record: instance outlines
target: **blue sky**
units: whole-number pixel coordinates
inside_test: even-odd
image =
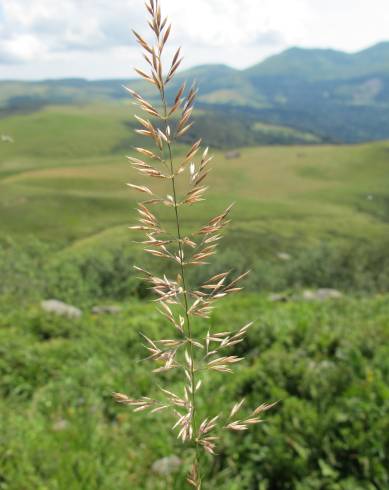
[[[171,42],[171,50],[181,44],[185,54],[185,67],[208,63],[225,63],[238,68],[245,68],[290,46],[317,47],[330,47],[351,52],[362,49],[380,41],[389,39],[389,0],[162,0],[163,9],[173,22],[174,32]],[[110,78],[119,77],[128,78],[133,76],[132,66],[139,64],[140,55],[130,35],[130,27],[147,34],[143,0],[0,0],[0,78],[35,79],[65,77]]]

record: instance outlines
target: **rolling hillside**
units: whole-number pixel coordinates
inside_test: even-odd
[[[127,121],[132,119],[131,107],[118,102],[116,105],[95,104],[80,107],[53,106],[25,115],[15,115],[0,121],[14,137],[14,143],[0,142],[0,217],[3,235],[23,236],[27,233],[34,233],[42,238],[79,239],[119,225],[123,227],[131,220],[132,200],[136,198],[124,185],[129,179],[136,180],[126,163],[125,155],[131,152],[131,147],[139,143]],[[211,195],[206,206],[207,213],[218,210],[231,201],[239,202],[234,218],[235,225],[243,229],[255,228],[256,233],[273,234],[298,242],[328,237],[356,238],[370,240],[388,233],[389,211],[389,143],[377,143],[352,146],[340,146],[246,147],[242,149],[238,158],[226,160],[224,152],[216,150],[215,169],[211,176]],[[283,128],[259,125],[256,130],[281,132]],[[201,221],[203,217],[201,207],[192,218]],[[185,147],[177,149],[178,154],[184,151]]]

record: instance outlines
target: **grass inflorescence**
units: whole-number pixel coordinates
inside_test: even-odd
[[[127,184],[131,189],[145,195],[145,200],[137,203],[138,223],[130,229],[144,233],[145,237],[141,242],[147,254],[175,265],[176,270],[174,278],[156,276],[151,272],[136,266],[136,270],[140,273],[155,294],[159,311],[172,326],[172,334],[166,339],[152,339],[141,333],[150,359],[158,365],[153,371],[157,376],[177,369],[182,372],[182,386],[179,393],[161,386],[159,399],[146,396],[136,399],[121,393],[113,394],[117,402],[132,407],[135,412],[147,411],[153,414],[169,411],[175,420],[173,427],[182,443],[190,445],[194,450],[193,462],[187,478],[188,483],[197,489],[202,489],[201,452],[214,455],[221,430],[240,432],[262,422],[262,415],[274,405],[262,403],[253,410],[246,410],[244,398],[222,413],[203,414],[198,411],[197,395],[209,372],[232,373],[234,365],[244,359],[231,353],[231,348],[243,342],[252,322],[233,330],[216,331],[210,327],[205,331],[196,328],[196,319],[209,319],[216,301],[241,290],[240,281],[246,277],[247,272],[234,277],[228,272],[214,274],[201,284],[192,286],[188,280],[188,269],[208,265],[208,260],[215,255],[225,227],[229,224],[230,206],[194,231],[188,231],[181,210],[204,201],[208,188],[205,183],[210,169],[211,158],[207,149],[201,151],[201,139],[195,141],[182,157],[175,157],[174,147],[193,125],[192,116],[197,90],[194,85],[187,91],[184,81],[170,105],[167,100],[166,87],[173,78],[182,60],[180,47],[175,53],[165,74],[163,60],[164,50],[171,32],[171,26],[162,15],[158,0],[150,0],[146,7],[150,15],[149,24],[155,41],[151,44],[134,30],[134,35],[142,49],[149,69],[135,69],[139,76],[156,88],[160,97],[159,105],[148,101],[136,91],[126,87],[143,116],[134,115],[141,127],[134,132],[152,142],[152,147],[138,146],[134,148],[136,155],[128,157],[130,164],[137,173],[151,181],[163,181],[166,187],[132,183]],[[154,209],[171,210],[174,219],[164,222]]]

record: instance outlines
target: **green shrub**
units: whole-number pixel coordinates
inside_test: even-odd
[[[141,263],[127,244],[122,242],[78,250],[75,246],[64,251],[32,238],[22,244],[9,240],[0,240],[0,298],[18,298],[22,304],[34,300],[51,297],[77,304],[93,303],[99,300],[121,300],[131,297],[145,298],[149,293],[146,284],[138,278],[133,268],[134,262]],[[228,236],[220,252],[206,270],[194,269],[191,274],[191,282],[200,283],[219,270],[229,269],[237,273],[242,273],[249,269],[253,271],[246,281],[245,288],[250,291],[282,291],[290,289],[331,287],[347,291],[375,293],[389,291],[389,243],[378,243],[374,245],[362,243],[347,244],[335,243],[322,243],[315,246],[290,249],[290,260],[281,260],[268,249],[258,251],[253,240],[244,251],[240,250]],[[145,263],[144,267],[160,272],[158,266]]]
[[[245,295],[224,303],[212,316],[212,323],[221,328],[227,323],[239,327],[249,317],[257,320],[246,342],[237,346],[236,355],[244,354],[247,359],[237,370],[237,376],[215,379],[199,402],[206,405],[212,396],[215,416],[230,397],[246,397],[248,405],[255,400],[279,400],[279,405],[265,423],[246,433],[226,439],[210,472],[211,488],[215,490],[368,490],[389,488],[389,297],[347,299],[326,303],[293,302],[276,305],[257,295]],[[163,478],[156,482],[149,469],[155,460],[168,454],[180,454],[174,435],[167,441],[163,428],[172,420],[138,418],[112,403],[110,394],[118,386],[132,391],[135,396],[154,393],[147,366],[141,360],[146,356],[137,333],[142,329],[151,339],[167,328],[149,305],[135,301],[123,304],[123,311],[116,316],[96,316],[89,314],[85,306],[81,320],[74,321],[43,313],[39,307],[13,308],[8,314],[0,314],[0,489],[95,490],[162,490],[168,488],[182,490],[186,487],[179,475],[174,483]]]

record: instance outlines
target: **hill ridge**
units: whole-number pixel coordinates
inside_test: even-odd
[[[241,130],[251,121],[292,128],[303,133],[313,133],[322,141],[343,142],[350,143],[389,138],[389,42],[385,41],[354,53],[349,53],[326,48],[310,48],[292,47],[244,70],[238,70],[224,64],[200,65],[181,72],[168,87],[167,96],[173,98],[183,80],[196,81],[199,87],[199,107],[206,110],[224,112],[218,123],[227,121],[232,132],[233,121],[237,121]],[[154,93],[151,87],[138,79],[120,79],[92,80],[72,78],[37,82],[0,82],[0,116],[23,112],[30,112],[51,104],[83,104],[98,100],[122,102],[127,96],[121,85],[126,84],[152,99]],[[253,142],[258,139],[253,134]]]

